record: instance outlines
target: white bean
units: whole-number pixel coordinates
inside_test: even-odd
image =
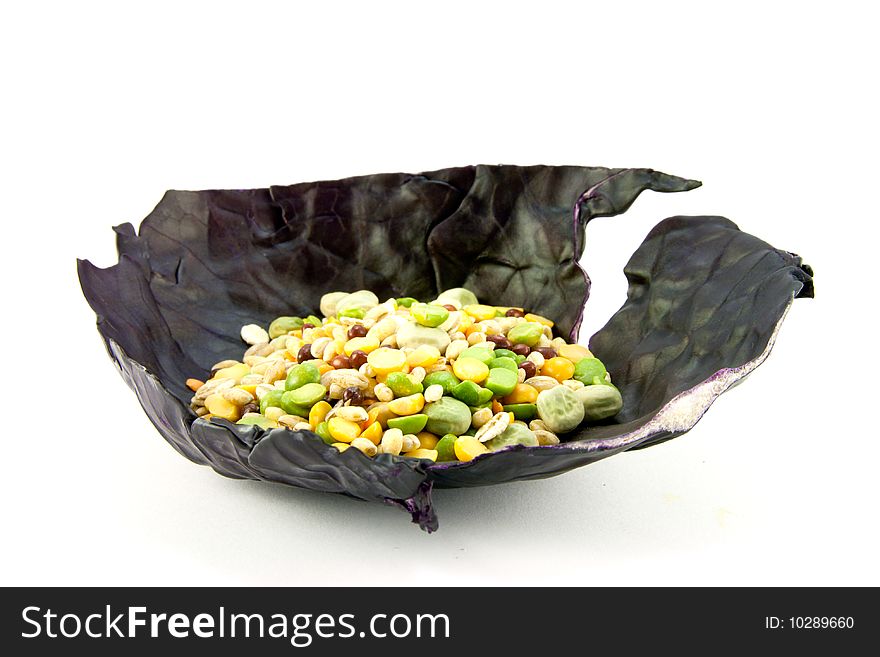
[[[446,360],[455,360],[464,350],[468,348],[469,344],[466,339],[453,339],[447,348],[445,354]]]
[[[483,408],[474,412],[472,418],[472,423],[474,427],[478,429],[485,425],[490,419],[491,421],[493,415],[491,409],[487,408]]]
[[[311,355],[316,359],[321,359],[324,351],[328,345],[332,342],[332,338],[326,337],[322,337],[315,340],[312,344],[310,350]]]
[[[262,383],[256,386],[255,395],[260,401],[264,395],[269,392],[275,390],[274,385]]]
[[[375,386],[374,391],[376,398],[380,401],[387,402],[393,400],[394,394],[392,390],[384,383],[380,383]]]
[[[242,327],[240,333],[242,340],[251,346],[263,343],[268,343],[270,339],[268,332],[257,324],[249,324]]]
[[[412,434],[405,434],[402,439],[402,452],[406,453],[407,452],[417,449],[419,449],[421,444],[419,439],[416,435]]]
[[[438,384],[433,384],[427,387],[423,393],[425,401],[428,403],[437,401],[443,396],[444,390],[442,386]]]
[[[361,437],[357,437],[349,444],[353,447],[357,449],[369,457],[373,457],[377,454],[378,450],[377,446],[369,440]]]
[[[467,337],[467,341],[470,346],[474,346],[475,345],[486,341],[486,334],[479,331],[474,331]]]
[[[388,454],[399,455],[403,446],[403,432],[399,429],[393,428],[385,431],[381,440],[379,448],[379,452]]]
[[[479,441],[485,443],[503,433],[511,423],[509,412],[499,412],[492,417],[489,421],[477,430],[474,437]]]
[[[366,421],[368,418],[368,414],[366,410],[359,406],[343,406],[336,411],[336,416],[349,421],[360,423]]]

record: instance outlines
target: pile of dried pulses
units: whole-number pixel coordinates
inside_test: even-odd
[[[195,392],[190,405],[201,418],[218,417],[238,424],[311,431],[341,451],[353,446],[368,456],[384,453],[438,461],[468,461],[484,453],[515,445],[533,446],[558,444],[561,436],[587,421],[599,421],[616,415],[622,407],[621,396],[603,365],[586,347],[552,336],[553,321],[518,308],[483,305],[470,290],[458,288],[445,291],[428,304],[406,297],[381,302],[371,291],[335,292],[322,296],[319,310],[325,317],[278,317],[266,329],[252,323],[241,328],[241,338],[250,345],[241,361],[227,360],[215,364],[209,381],[187,380],[187,386]]]

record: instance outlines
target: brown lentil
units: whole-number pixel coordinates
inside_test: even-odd
[[[350,367],[354,369],[358,369],[362,366],[367,363],[368,354],[362,350],[354,350],[349,357],[350,363]]]
[[[492,335],[487,335],[487,341],[493,342],[496,346],[496,348],[503,349],[510,349],[512,345],[511,341],[505,336],[501,334],[496,334]]]
[[[359,388],[352,386],[344,389],[342,398],[344,402],[348,402],[351,404],[356,405],[362,403],[363,399],[363,394]]]
[[[363,325],[359,324],[356,324],[351,326],[348,330],[347,335],[349,339],[360,337],[366,337],[367,333],[367,329]]]
[[[299,350],[297,354],[297,362],[301,363],[312,359],[311,349],[312,345],[310,344],[304,344]]]
[[[531,351],[531,347],[530,346],[520,343],[514,345],[509,349],[516,354],[523,356],[527,356]]]

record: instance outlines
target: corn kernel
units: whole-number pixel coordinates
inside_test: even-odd
[[[433,449],[428,449],[423,447],[421,448],[415,449],[405,453],[404,456],[412,458],[428,459],[436,462],[439,453]]]
[[[379,348],[379,341],[373,337],[356,337],[350,339],[344,343],[343,349],[346,355],[349,356],[355,351],[359,350],[369,354],[373,351]]]
[[[241,385],[235,386],[239,389],[243,390],[247,392],[253,396],[256,396],[256,384],[249,384],[247,385]]]
[[[411,415],[419,413],[424,407],[425,401],[422,393],[419,393],[398,398],[388,402],[388,406],[389,410],[398,415]]]
[[[357,423],[337,417],[332,417],[327,424],[328,431],[333,438],[339,442],[349,443],[355,438],[359,436],[361,432],[360,427]]]
[[[467,314],[474,318],[475,320],[480,321],[491,319],[497,315],[494,307],[481,304],[472,304],[463,307],[462,310]]]
[[[205,383],[197,379],[191,378],[186,380],[186,384],[189,389],[195,392]]]
[[[240,417],[240,411],[238,407],[226,399],[220,394],[211,394],[205,400],[205,406],[212,415],[226,419],[232,422],[237,421]]]
[[[571,379],[575,371],[575,366],[571,361],[565,358],[557,356],[546,360],[541,370],[541,375],[551,377],[560,382]]]
[[[502,399],[502,404],[505,405],[511,404],[534,403],[537,401],[538,395],[538,390],[527,384],[517,384],[515,387],[513,392]]]
[[[387,404],[381,402],[374,405],[368,409],[368,418],[365,424],[368,426],[374,422],[378,421],[378,416],[383,407],[387,409]]]
[[[439,437],[432,433],[425,431],[417,433],[419,440],[421,448],[433,450],[439,440]]]
[[[308,421],[313,430],[319,424],[325,420],[326,416],[332,408],[328,402],[324,401],[320,401],[311,407],[308,417]]]
[[[489,369],[487,365],[481,361],[470,357],[457,358],[453,365],[453,372],[462,381],[467,380],[479,383],[483,381],[488,377]]]
[[[350,446],[349,444],[341,442],[336,442],[338,443],[333,443],[332,446],[336,448],[340,453],[343,452],[349,448]]]
[[[579,344],[567,344],[558,350],[558,356],[565,358],[576,364],[579,361],[585,358],[591,358],[593,356],[589,349]]]
[[[454,441],[454,451],[459,461],[467,462],[482,454],[487,453],[489,450],[482,443],[472,436],[461,436]]]
[[[437,362],[441,356],[440,350],[431,345],[421,345],[411,352],[407,358],[407,363],[412,367],[427,367]]]
[[[492,413],[493,415],[503,411],[503,407],[501,403],[496,399],[492,399]]]
[[[371,352],[368,356],[368,363],[377,375],[386,375],[395,371],[403,371],[406,365],[406,354],[400,350],[387,347],[381,347]]]
[[[362,431],[360,437],[371,441],[374,445],[378,445],[383,435],[383,429],[381,425],[378,421],[374,421]]]

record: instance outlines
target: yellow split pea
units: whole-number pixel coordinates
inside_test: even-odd
[[[407,363],[406,356],[403,351],[386,347],[381,347],[369,353],[367,362],[377,375],[386,375],[392,372],[403,370]]]
[[[388,402],[388,406],[389,410],[398,415],[403,416],[417,414],[424,408],[425,402],[424,396],[420,393],[401,397]]]
[[[233,422],[239,419],[240,415],[239,408],[219,394],[211,394],[205,400],[205,406],[212,415],[226,419]]]
[[[476,383],[480,383],[488,377],[489,372],[489,368],[485,363],[475,358],[467,357],[463,357],[457,359],[453,364],[453,372],[461,381],[468,380]]]
[[[482,321],[492,319],[496,316],[496,312],[495,307],[481,304],[471,304],[463,307],[463,311],[478,321]]]
[[[554,322],[542,316],[530,313],[529,313],[524,316],[526,321],[539,323],[550,328],[553,328]]]
[[[343,347],[344,352],[347,356],[351,356],[356,351],[360,350],[368,354],[379,348],[379,341],[373,337],[356,337],[348,340]]]
[[[434,364],[439,361],[441,354],[437,347],[430,345],[421,345],[411,352],[407,358],[408,365],[412,367],[427,367]]]
[[[562,346],[557,350],[558,356],[570,360],[573,364],[577,364],[581,359],[593,357],[592,353],[584,346],[577,344],[567,344]]]

